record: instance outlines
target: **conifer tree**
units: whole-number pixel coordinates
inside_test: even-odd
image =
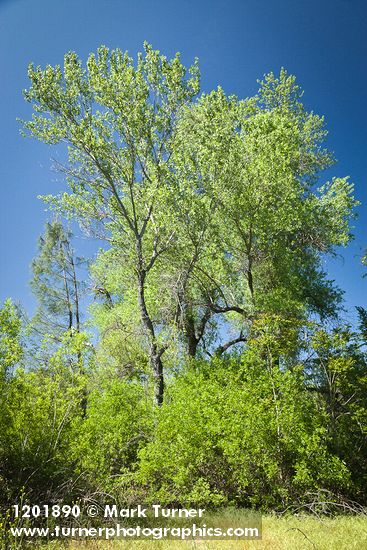
[[[78,280],[77,269],[81,261],[76,256],[71,244],[72,233],[64,228],[61,222],[53,221],[46,224],[44,235],[39,238],[38,249],[38,254],[31,264],[33,276],[30,284],[33,292],[38,302],[38,308],[32,325],[41,336],[51,335],[56,342],[60,340],[66,331],[75,332],[81,332],[81,296],[83,292],[83,284]]]

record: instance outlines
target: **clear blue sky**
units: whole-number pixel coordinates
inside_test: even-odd
[[[330,273],[345,292],[346,303],[352,316],[352,306],[359,304],[366,306],[367,279],[363,279],[359,256],[367,245],[366,221],[367,217],[367,115],[366,111],[367,7],[365,0],[170,0],[0,0],[1,129],[0,140],[1,161],[0,166],[1,197],[0,240],[0,301],[9,296],[31,310],[35,305],[28,286],[30,262],[36,251],[36,239],[42,232],[47,216],[44,205],[36,198],[38,194],[57,193],[63,185],[61,176],[51,172],[51,157],[57,157],[57,152],[42,143],[20,137],[16,117],[29,118],[30,106],[23,101],[22,90],[28,86],[26,71],[29,60],[41,65],[61,63],[65,52],[72,49],[84,58],[101,44],[128,50],[134,57],[145,39],[169,56],[180,50],[184,63],[189,64],[195,56],[199,56],[203,88],[206,92],[220,84],[228,92],[244,97],[254,94],[257,89],[256,80],[269,70],[278,71],[282,65],[297,77],[305,92],[304,99],[307,107],[325,116],[330,133],[327,146],[335,152],[338,163],[330,175],[349,175],[356,186],[356,195],[362,203],[355,229],[356,241],[336,260],[326,262]],[[79,250],[92,250],[92,246],[79,237],[76,244]]]

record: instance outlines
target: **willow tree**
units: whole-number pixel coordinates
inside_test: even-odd
[[[194,99],[199,91],[199,75],[197,62],[187,71],[177,55],[170,61],[146,44],[144,53],[135,61],[126,53],[101,47],[96,55],[90,55],[85,68],[74,52],[65,56],[64,67],[28,67],[31,86],[25,93],[25,99],[34,105],[35,113],[31,121],[23,123],[30,134],[49,144],[67,142],[70,162],[64,169],[71,191],[60,196],[45,199],[55,207],[76,217],[84,228],[106,238],[111,246],[100,254],[93,271],[100,294],[105,297],[105,316],[101,323],[108,330],[115,326],[115,339],[138,347],[148,359],[154,379],[156,403],[162,404],[164,387],[163,362],[170,357],[173,344],[178,345],[178,354],[223,353],[237,343],[245,341],[253,319],[265,312],[275,311],[288,316],[311,310],[327,315],[333,309],[338,293],[326,279],[321,267],[321,254],[349,241],[349,220],[354,202],[347,179],[337,179],[323,187],[316,184],[320,170],[330,165],[332,156],[320,146],[325,136],[322,118],[306,112],[300,100],[300,89],[283,70],[278,80],[271,74],[266,77],[257,96],[247,100],[227,97],[221,89]],[[224,325],[229,329],[227,341],[219,341]]]

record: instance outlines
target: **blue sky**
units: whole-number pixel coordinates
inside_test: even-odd
[[[0,168],[1,202],[0,233],[0,301],[9,296],[31,310],[35,305],[28,286],[30,274],[29,265],[36,252],[36,243],[48,217],[42,202],[37,199],[38,194],[57,193],[63,186],[62,176],[51,171],[52,158],[62,153],[43,144],[20,137],[17,117],[28,119],[31,107],[22,99],[22,89],[27,88],[27,66],[30,60],[40,65],[62,63],[63,53],[73,49],[84,59],[101,44],[126,50],[135,56],[146,40],[169,57],[180,50],[184,63],[190,64],[195,56],[199,57],[203,90],[208,91],[220,84],[226,92],[245,97],[257,92],[256,80],[271,70],[277,72],[282,66],[295,75],[305,92],[304,101],[307,107],[325,116],[329,133],[328,144],[339,162],[327,175],[350,175],[356,187],[356,195],[362,204],[358,210],[359,218],[355,223],[355,241],[335,259],[326,262],[330,275],[344,290],[349,319],[354,318],[353,305],[367,305],[367,279],[363,279],[360,257],[367,244],[366,222],[367,216],[367,131],[366,93],[367,25],[367,6],[365,0],[195,0],[170,1],[126,0],[0,0],[0,56],[1,86],[0,119],[1,123],[0,142],[1,159]],[[78,235],[75,246],[80,251],[92,253],[95,245]]]

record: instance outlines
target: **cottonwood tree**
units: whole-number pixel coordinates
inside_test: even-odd
[[[220,353],[234,344],[247,339],[249,325],[258,315],[270,313],[298,318],[312,312],[324,317],[335,314],[341,293],[327,278],[322,266],[322,255],[333,252],[335,246],[346,245],[351,238],[349,224],[355,202],[352,195],[353,188],[347,178],[336,178],[320,186],[320,172],[333,164],[332,154],[322,146],[326,135],[323,118],[307,112],[301,101],[302,93],[294,78],[282,70],[278,79],[271,73],[264,78],[257,96],[241,102],[235,97],[227,97],[221,89],[203,96],[193,105],[185,109],[178,123],[174,156],[181,175],[181,181],[191,182],[186,188],[196,188],[198,194],[205,197],[210,209],[210,247],[201,259],[197,256],[191,266],[189,287],[191,295],[188,301],[197,324],[212,314],[225,315],[232,325],[238,324],[237,336],[217,348]],[[191,231],[192,222],[188,217],[186,230]],[[196,296],[191,292],[196,287]]]
[[[167,347],[159,341],[159,329],[148,309],[146,292],[147,280],[159,257],[167,248],[174,237],[174,228],[163,215],[170,184],[168,161],[171,154],[171,139],[177,113],[184,104],[191,101],[199,90],[199,77],[197,65],[191,66],[189,79],[178,55],[171,62],[145,44],[145,55],[139,55],[136,67],[129,55],[118,50],[109,51],[106,47],[99,48],[97,56],[91,54],[85,70],[75,53],[65,55],[64,68],[47,66],[45,70],[31,66],[28,73],[32,83],[24,97],[34,105],[36,112],[32,121],[24,124],[31,134],[48,143],[68,142],[69,148],[71,193],[62,197],[63,205],[84,222],[102,221],[110,237],[111,244],[122,250],[125,270],[134,282],[134,290],[155,381],[155,396],[157,403],[162,403],[164,386],[162,356]]]
[[[64,67],[28,67],[31,86],[25,93],[25,99],[34,105],[35,113],[25,127],[32,135],[49,144],[64,142],[69,145],[69,165],[64,167],[71,191],[58,197],[47,197],[46,201],[76,217],[84,227],[101,235],[109,241],[109,249],[101,252],[93,270],[99,292],[105,299],[100,322],[105,332],[113,330],[120,341],[146,352],[154,379],[156,403],[162,404],[164,387],[163,361],[169,362],[175,343],[177,359],[183,353],[193,357],[204,352],[222,354],[236,344],[246,341],[253,320],[264,313],[274,312],[288,317],[305,315],[312,311],[322,315],[332,314],[340,295],[322,272],[321,255],[350,240],[349,221],[354,204],[348,179],[336,179],[322,186],[317,185],[319,172],[332,164],[331,154],[321,147],[326,134],[322,118],[306,111],[301,102],[301,93],[293,78],[283,70],[278,79],[271,73],[263,81],[258,95],[248,100],[227,97],[221,89],[194,100],[199,91],[199,75],[197,62],[186,72],[178,54],[170,61],[146,44],[135,65],[129,54],[103,47],[89,57],[85,69],[75,53],[65,55]],[[229,335],[227,341],[219,341],[225,326]]]
[[[242,102],[235,97],[227,97],[221,89],[206,95],[180,111],[173,139],[174,145],[170,163],[176,177],[172,181],[173,193],[169,195],[169,210],[176,237],[174,243],[161,258],[150,279],[155,282],[150,288],[151,308],[156,309],[158,321],[177,330],[188,355],[194,357],[202,351],[221,354],[236,344],[247,341],[250,327],[257,316],[270,313],[298,319],[312,312],[322,316],[334,315],[341,297],[341,292],[328,281],[322,267],[322,255],[333,251],[333,246],[347,244],[350,238],[348,222],[355,202],[347,178],[335,179],[320,188],[318,182],[319,172],[333,163],[331,154],[321,146],[326,134],[322,117],[306,112],[300,100],[302,94],[294,79],[283,70],[277,80],[272,74],[266,76],[257,97]],[[113,293],[119,293],[121,255],[116,248],[100,256],[99,273],[109,280],[107,284]],[[224,324],[234,334],[225,341],[218,343],[218,335]],[[126,312],[130,316],[134,306],[130,300]]]

